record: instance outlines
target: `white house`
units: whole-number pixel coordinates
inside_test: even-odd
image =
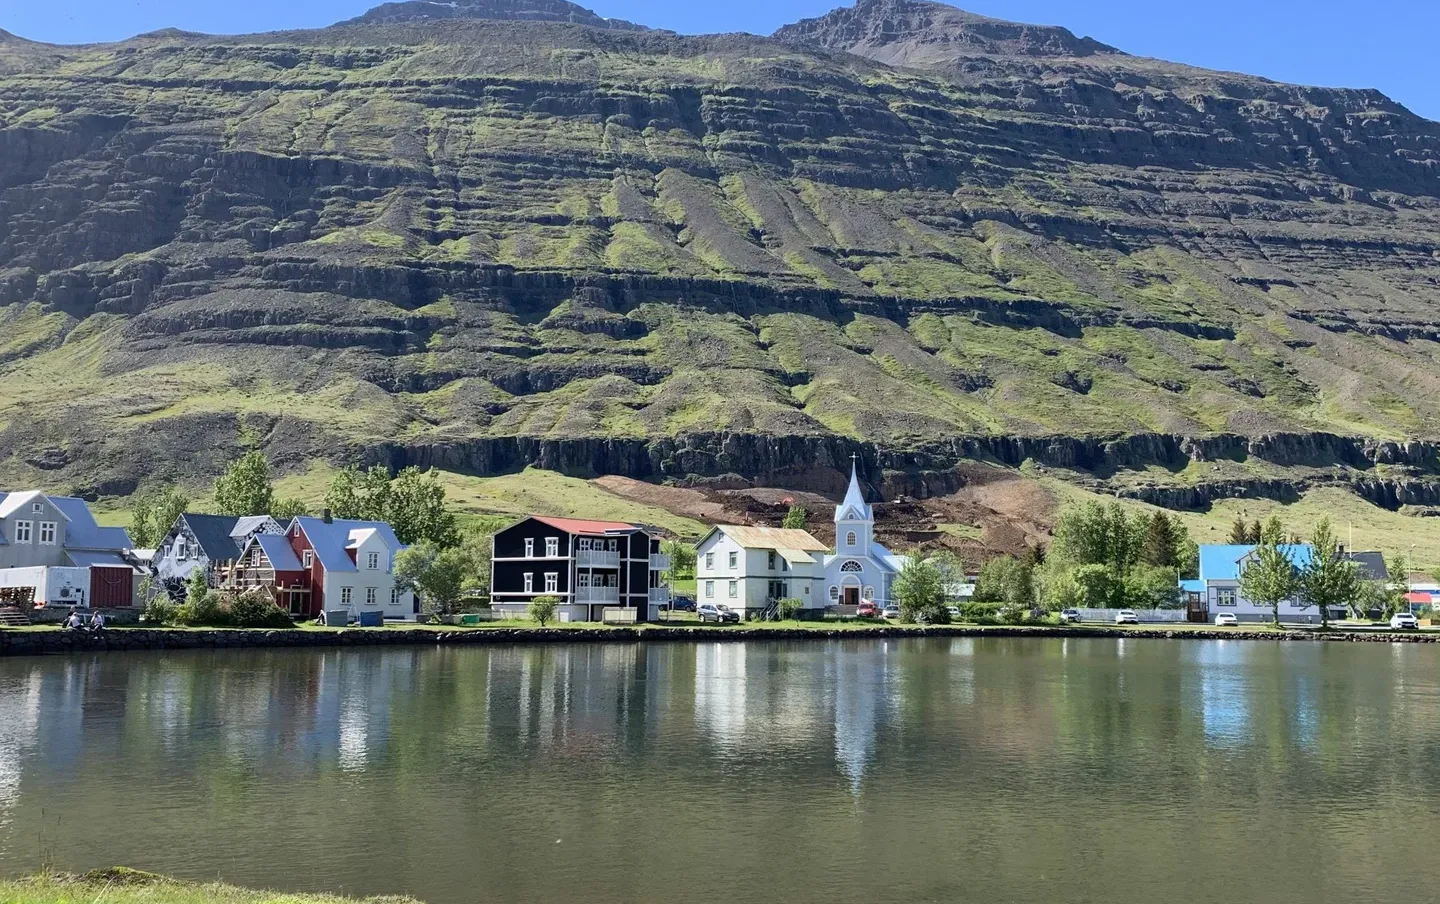
[[[1256,622],[1270,621],[1275,616],[1269,605],[1255,603],[1245,598],[1240,587],[1240,574],[1256,555],[1256,547],[1252,545],[1201,545],[1199,580],[1183,582],[1184,589],[1199,594],[1209,620],[1221,613],[1233,613],[1239,621]],[[1295,598],[1281,602],[1279,608],[1280,621],[1290,623],[1317,623],[1322,619],[1319,610]],[[1307,544],[1281,546],[1297,569],[1305,568],[1311,558],[1314,549]],[[1346,614],[1343,607],[1329,612],[1331,618],[1343,618]]]
[[[742,614],[762,611],[776,601],[789,598],[799,599],[806,609],[823,609],[827,604],[822,592],[824,545],[804,530],[727,525],[713,527],[697,546],[697,595],[699,603],[723,604]]]
[[[863,600],[869,600],[882,605],[890,601],[893,582],[908,561],[908,557],[895,555],[874,540],[874,517],[872,507],[865,502],[856,471],[852,463],[852,475],[845,498],[835,510],[836,549],[834,554],[824,557],[824,574],[828,605],[856,606]]]

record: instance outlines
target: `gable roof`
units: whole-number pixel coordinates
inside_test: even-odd
[[[826,546],[804,530],[740,525],[716,525],[710,533],[720,532],[731,538],[742,547],[747,548],[776,550],[782,552],[787,550],[805,552],[826,552]]]
[[[643,529],[640,525],[622,522],[566,518],[532,515],[530,519],[535,520],[571,534],[582,533],[596,533],[631,532]]]
[[[1347,554],[1346,558],[1356,563],[1362,579],[1379,581],[1388,580],[1389,576],[1383,553],[1370,551],[1364,552],[1354,552]]]
[[[180,516],[208,559],[215,561],[233,560],[239,556],[241,549],[232,534],[238,519],[233,516],[225,516],[194,513],[185,513]]]
[[[254,531],[261,528],[273,519],[268,514],[258,516],[243,516],[235,519],[230,531],[230,536],[238,541],[247,536]]]
[[[352,538],[357,532],[374,531],[394,553],[405,548],[398,540],[391,526],[384,522],[335,519],[329,522],[315,516],[298,516],[291,525],[298,526],[307,538],[318,559],[327,572],[352,572],[358,570],[355,563],[345,551],[352,546]]]
[[[259,545],[274,570],[298,572],[304,569],[286,537],[272,534],[258,534],[249,542]]]
[[[16,493],[0,493],[0,510],[5,510],[9,515],[39,497],[47,500],[66,521],[64,549],[102,550],[125,550],[131,548],[132,542],[126,529],[117,527],[101,527],[96,523],[87,503],[83,500],[75,497],[51,496],[36,490]]]
[[[1223,544],[1225,545],[1201,545],[1200,550],[1200,580],[1205,581],[1225,580],[1232,581],[1239,579],[1241,562],[1253,553],[1257,547],[1253,545]],[[1296,568],[1301,568],[1308,564],[1313,553],[1313,548],[1307,544],[1283,544],[1278,548],[1287,553]]]
[[[43,492],[36,490],[9,493],[0,498],[0,519],[6,518],[17,512],[27,504],[35,500],[50,500]],[[70,516],[66,515],[67,521]]]

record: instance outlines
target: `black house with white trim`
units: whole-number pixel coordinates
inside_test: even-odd
[[[633,609],[636,622],[650,620],[652,608],[666,602],[669,593],[661,581],[670,564],[660,552],[660,539],[644,526],[619,522],[531,516],[494,535],[491,575],[491,606],[508,617],[523,617],[532,600],[541,596],[556,596],[562,601],[556,619],[564,621],[604,621],[606,609]]]

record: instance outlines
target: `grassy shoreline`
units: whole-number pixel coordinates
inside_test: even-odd
[[[394,896],[363,898],[349,898],[319,894],[285,893],[247,889],[220,883],[192,883],[124,868],[112,868],[79,875],[46,872],[15,880],[0,880],[0,900],[8,904],[88,904],[93,901],[108,904],[420,904],[411,898]]]

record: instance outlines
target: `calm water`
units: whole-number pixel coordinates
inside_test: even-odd
[[[1105,902],[1411,902],[1432,897],[1440,866],[1431,853],[1440,828],[1440,650],[1427,646],[1069,640],[960,639],[789,644],[530,647],[487,650],[273,651],[0,660],[0,873],[27,872],[47,859],[69,870],[119,863],[189,877],[287,889],[413,894],[434,904],[465,902]]]

